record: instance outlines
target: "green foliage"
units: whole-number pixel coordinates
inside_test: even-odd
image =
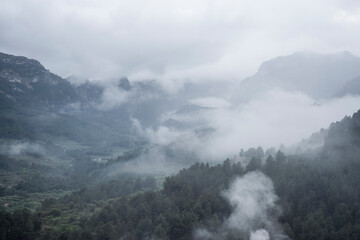
[[[104,207],[102,211],[95,215],[82,226],[88,231],[94,230],[95,239],[104,239],[103,233],[112,225],[115,230],[111,238],[107,235],[108,239],[116,239],[122,237],[126,239],[141,239],[153,237],[163,239],[191,239],[194,227],[206,224],[213,220],[226,218],[230,213],[230,208],[226,201],[221,197],[220,192],[228,187],[231,177],[243,173],[243,170],[240,164],[231,164],[228,159],[223,164],[210,167],[208,164],[198,163],[187,169],[182,170],[175,176],[169,177],[164,181],[163,191],[151,192],[147,192],[130,197],[123,197],[116,201]]]
[[[105,200],[118,197],[123,196],[129,195],[140,191],[149,190],[154,190],[156,187],[156,181],[154,177],[149,176],[144,178],[128,175],[120,175],[113,179],[95,184],[93,186],[85,187],[77,191],[75,191],[71,194],[64,197],[62,200],[65,204],[70,202],[75,203],[88,203],[101,200]]]
[[[10,213],[0,209],[0,233],[1,239],[7,239],[11,240],[20,239],[29,240],[34,239],[38,236],[41,229],[41,222],[39,214],[35,213],[35,214],[31,213],[28,209],[22,209],[17,210],[12,213]]]

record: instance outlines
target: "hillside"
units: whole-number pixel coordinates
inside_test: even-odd
[[[289,239],[356,239],[360,237],[359,199],[360,111],[315,133],[308,139],[304,140],[288,155],[277,149],[250,148],[222,162],[223,158],[211,163],[197,154],[196,149],[214,136],[218,129],[205,126],[195,118],[220,108],[219,113],[224,114],[233,107],[226,104],[218,108],[208,103],[218,103],[219,98],[192,98],[198,90],[189,86],[183,90],[189,93],[169,94],[155,81],[131,82],[125,77],[104,85],[88,81],[77,86],[45,69],[39,62],[25,58],[2,54],[1,74],[0,151],[0,236],[4,239],[192,239],[198,240],[231,239]],[[347,53],[327,56],[296,54],[289,57],[281,57],[263,64],[258,73],[244,82],[260,91],[251,92],[257,94],[269,90],[263,81],[265,77],[271,86],[283,87],[290,91],[301,91],[315,98],[332,98],[333,90],[344,83],[343,79],[357,74],[358,59]],[[300,80],[298,74],[309,77],[300,84],[286,81],[290,77]],[[320,91],[329,78],[329,91]],[[303,69],[308,69],[309,73],[302,73]],[[175,137],[169,129],[175,129]],[[313,91],[306,91],[316,85]],[[333,68],[326,73],[326,68]],[[261,131],[257,137],[262,137]]]
[[[27,219],[33,223],[32,227],[20,226],[10,229],[2,228],[2,235],[20,237],[30,233],[33,239],[142,239],[146,238],[165,239],[248,239],[259,231],[273,239],[358,239],[360,222],[359,215],[360,189],[358,183],[360,166],[358,157],[360,133],[359,129],[360,111],[353,115],[331,125],[321,153],[314,156],[304,155],[285,155],[279,151],[273,155],[252,157],[248,165],[244,168],[241,162],[233,162],[229,160],[214,166],[202,163],[197,163],[173,176],[166,178],[160,191],[148,191],[132,195],[117,193],[113,189],[115,182],[111,181],[89,187],[59,199],[51,199],[44,201],[37,213],[31,214],[26,212],[9,214],[2,210],[1,217],[13,222],[22,214],[27,214]],[[132,181],[118,186],[131,193],[134,186]],[[116,199],[104,203],[99,200],[108,194]],[[138,186],[151,186],[151,180],[147,179]],[[68,209],[84,216],[77,219]],[[231,225],[235,217],[240,225]],[[40,224],[48,226],[40,230]],[[334,148],[337,152],[337,157],[333,153]],[[240,184],[236,189],[233,184]],[[93,213],[91,209],[97,209]]]
[[[0,53],[0,100],[2,108],[18,106],[27,107],[35,107],[39,108],[43,107],[60,106],[75,102],[80,100],[75,90],[68,81],[67,81],[45,69],[38,61],[22,57],[18,57],[2,53]]]

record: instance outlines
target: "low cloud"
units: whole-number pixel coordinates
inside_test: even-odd
[[[257,230],[255,232],[251,232],[250,236],[250,240],[269,240],[270,238],[269,233],[264,229],[261,229]]]
[[[256,240],[264,240],[273,239],[277,240],[284,239],[289,239],[283,232],[280,225],[277,221],[281,211],[277,205],[278,198],[275,193],[272,181],[270,179],[260,172],[250,172],[242,177],[238,177],[230,186],[228,190],[224,191],[222,195],[229,203],[232,206],[233,210],[229,218],[224,221],[222,226],[214,232],[206,229],[206,228],[197,229],[194,234],[194,238],[198,240],[216,240],[227,239],[232,236],[240,236],[245,239]]]
[[[347,96],[340,98],[318,102],[306,95],[298,92],[289,92],[279,89],[274,89],[259,97],[241,105],[219,108],[201,109],[187,113],[167,116],[189,127],[184,129],[168,126],[162,126],[156,129],[152,128],[142,129],[143,136],[147,137],[152,142],[156,144],[170,145],[183,151],[195,153],[200,160],[207,161],[220,161],[228,157],[238,153],[241,148],[247,148],[261,146],[264,148],[278,147],[282,144],[289,146],[294,144],[316,132],[322,128],[326,128],[333,122],[341,120],[344,116],[352,114],[359,109],[360,96]],[[211,99],[208,104],[213,104]],[[212,131],[206,131],[206,129],[212,129]],[[141,129],[140,124],[137,128]],[[202,105],[207,103],[201,102]]]
[[[345,115],[351,115],[359,109],[360,96],[347,96],[342,98],[317,102],[308,96],[298,92],[287,92],[280,89],[275,89],[256,99],[235,108],[221,109],[209,113],[205,118],[209,119],[208,123],[217,130],[210,140],[204,145],[208,147],[204,150],[211,155],[220,157],[227,153],[236,153],[241,148],[247,148],[256,146],[271,147],[277,147],[282,144],[292,145],[318,131],[322,128],[327,128],[333,122],[341,120]]]
[[[101,110],[108,110],[113,109],[120,106],[128,101],[131,95],[131,93],[121,89],[121,88],[115,85],[110,85],[105,87],[102,96],[101,102],[97,107]]]
[[[206,98],[199,98],[191,99],[189,102],[196,105],[203,107],[217,108],[221,108],[230,107],[231,105],[231,103],[230,103],[224,99],[220,98],[210,97]]]
[[[11,156],[15,156],[25,154],[32,154],[43,155],[47,154],[47,152],[45,148],[41,145],[37,143],[33,143],[20,141],[8,141],[10,142],[2,143],[0,146],[0,153],[3,154]]]

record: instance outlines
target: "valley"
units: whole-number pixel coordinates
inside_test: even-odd
[[[228,86],[223,86],[214,92],[211,84],[188,85],[175,93],[168,92],[155,80],[130,82],[125,76],[106,85],[87,80],[77,85],[52,73],[35,60],[0,53],[0,203],[1,235],[3,239],[236,239],[250,239],[257,234],[264,234],[271,239],[359,239],[359,171],[359,92],[352,85],[356,84],[360,60],[349,53],[322,56],[299,54],[274,59],[263,64],[255,75],[242,81],[232,95],[224,91]],[[245,213],[241,204],[231,198],[234,184],[242,184],[250,178],[254,187],[259,180],[259,189],[251,190],[250,200],[256,199],[259,194],[270,203],[254,200],[254,209],[264,209],[261,213]],[[330,73],[334,88],[325,93],[319,90],[326,86]],[[239,221],[246,225],[242,228],[237,228],[231,221]],[[317,78],[316,91],[308,91]],[[263,120],[263,114],[268,114],[269,121]],[[307,128],[294,135],[301,126]],[[315,110],[320,114],[324,117],[316,118]],[[332,68],[332,73],[327,72],[322,69]],[[258,110],[259,103],[265,106]],[[303,84],[301,79],[309,79]],[[271,101],[265,104],[270,95]]]

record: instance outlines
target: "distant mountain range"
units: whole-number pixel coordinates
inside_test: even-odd
[[[71,84],[71,79],[65,79],[52,73],[37,61],[23,57],[0,53],[0,123],[2,127],[0,131],[0,138],[43,140],[60,137],[83,143],[90,144],[100,141],[114,143],[119,142],[127,144],[135,140],[137,133],[133,126],[133,118],[137,119],[143,127],[152,127],[156,128],[161,125],[171,128],[184,129],[191,129],[188,123],[181,123],[182,115],[187,116],[189,112],[207,111],[212,109],[198,105],[191,99],[198,97],[225,97],[224,89],[228,88],[220,83],[188,83],[176,93],[167,93],[156,80],[149,81],[131,82],[125,77],[118,79],[117,84],[110,86],[101,85],[88,81],[78,85]],[[347,52],[342,53],[325,55],[305,53],[296,53],[292,55],[273,59],[263,63],[256,74],[243,80],[234,92],[230,99],[235,106],[240,103],[245,102],[274,88],[281,88],[287,91],[299,91],[316,99],[326,99],[343,96],[349,94],[360,95],[360,58],[354,56]],[[126,96],[126,101],[107,108],[107,98],[117,97]],[[110,92],[115,96],[108,96],[109,89],[116,92]],[[197,126],[192,127],[212,127],[211,126]]]
[[[262,94],[265,92],[275,88],[280,88],[287,91],[296,91],[301,92],[317,100],[322,99],[328,99],[336,97],[340,97],[349,94],[360,95],[360,58],[353,55],[348,52],[333,54],[327,54],[297,53],[287,56],[278,57],[265,62],[262,64],[256,74],[243,80],[238,86],[231,98],[232,102],[238,103],[249,100]]]

